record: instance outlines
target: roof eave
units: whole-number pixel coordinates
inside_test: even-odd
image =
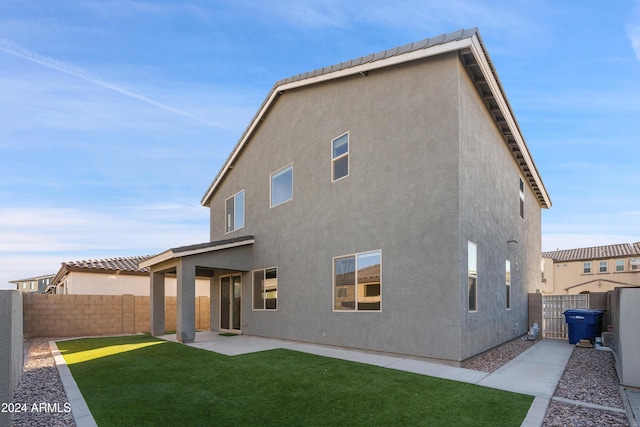
[[[282,80],[276,83],[238,142],[227,160],[201,199],[201,205],[207,206],[216,190],[251,137],[253,133],[273,104],[281,94],[289,90],[353,75],[360,74],[366,75],[369,71],[452,52],[469,49],[480,67],[483,75],[486,79],[513,136],[518,149],[522,153],[527,171],[527,180],[536,193],[540,205],[545,208],[550,208],[552,203],[530,154],[513,113],[496,74],[493,66],[476,29],[472,29],[469,36],[419,48],[415,50],[410,50],[405,53],[391,55],[382,59],[375,60],[375,56],[367,62],[355,65],[350,61],[337,67],[337,71],[307,73],[296,78]]]

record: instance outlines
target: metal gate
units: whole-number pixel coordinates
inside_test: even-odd
[[[589,309],[589,294],[580,294],[578,295],[555,295],[542,297],[543,313],[543,317],[542,334],[543,338],[559,338],[564,339],[568,338],[568,329],[563,312],[569,309]]]

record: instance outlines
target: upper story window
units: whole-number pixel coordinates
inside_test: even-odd
[[[623,260],[616,260],[615,263],[615,271],[618,272],[623,272],[625,267],[625,261]]]
[[[520,216],[523,220],[525,216],[525,203],[524,182],[521,177],[519,180],[519,208]]]
[[[602,273],[606,273],[607,271],[607,261],[600,261],[599,264],[599,272]]]
[[[345,133],[332,141],[332,181],[336,181],[349,175],[349,134]]]
[[[591,272],[591,262],[584,262],[583,265],[583,274],[590,274]]]
[[[477,311],[477,245],[471,242],[468,242],[468,311]]]
[[[292,199],[293,195],[293,165],[291,164],[271,174],[270,183],[270,206],[274,207]]]
[[[225,206],[226,214],[226,231],[227,233],[244,227],[244,189],[226,200]]]

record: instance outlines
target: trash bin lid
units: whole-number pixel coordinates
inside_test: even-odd
[[[563,312],[563,314],[567,315],[588,315],[601,314],[605,312],[607,310],[593,309],[570,309]]]

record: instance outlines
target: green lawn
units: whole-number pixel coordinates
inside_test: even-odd
[[[95,419],[99,426],[167,425],[172,426],[246,426],[367,425],[397,426],[412,425],[445,426],[520,426],[532,402],[532,397],[462,383],[281,349],[230,357],[143,335],[136,336],[96,338],[62,341],[57,343]]]

